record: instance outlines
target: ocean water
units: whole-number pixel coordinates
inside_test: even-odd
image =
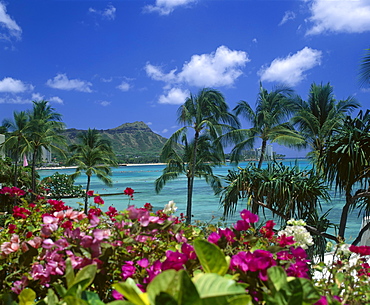
[[[95,176],[93,176],[90,189],[99,194],[122,193],[119,195],[103,197],[106,210],[109,206],[113,206],[118,210],[124,210],[129,204],[141,207],[147,202],[152,204],[154,208],[160,209],[172,199],[178,208],[176,214],[185,213],[186,209],[187,191],[187,181],[185,176],[167,183],[159,194],[155,194],[154,181],[161,175],[164,165],[136,165],[134,166],[124,166],[112,169],[113,187],[107,187]],[[193,216],[193,221],[199,220],[205,222],[217,223],[222,216],[222,210],[219,203],[219,198],[214,195],[212,190],[203,179],[196,179],[194,185],[193,205],[192,212]],[[327,203],[322,203],[322,211],[323,213],[330,209],[329,218],[333,223],[339,224],[342,206],[345,201],[341,196],[331,190],[331,201]],[[361,227],[362,217],[358,217],[358,213],[355,211],[349,215],[346,232],[346,239],[348,243],[356,237]],[[282,164],[289,165],[294,165],[296,161],[298,165],[301,169],[310,168],[310,163],[304,159],[295,160],[285,159]],[[76,170],[72,169],[67,169],[53,170],[38,170],[41,178],[52,175],[56,170],[60,173],[71,174]],[[238,212],[228,220],[228,224],[235,223],[239,218],[239,212],[246,207],[246,201],[239,201],[238,206]],[[228,170],[234,168],[232,165],[228,164],[214,169],[214,174],[219,175],[226,175]],[[134,200],[130,200],[123,192],[127,186],[135,190],[134,196]],[[82,203],[82,199],[66,199],[65,202],[72,207],[78,207],[78,202]],[[84,174],[76,179],[76,184],[86,185],[87,178]],[[247,162],[239,163],[239,167],[245,167]],[[266,213],[266,218],[271,219],[270,214]],[[334,230],[330,230],[329,233],[335,234]],[[264,215],[259,215],[262,220]]]

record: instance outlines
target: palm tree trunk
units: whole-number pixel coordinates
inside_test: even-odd
[[[347,221],[349,210],[353,202],[352,197],[347,191],[346,196],[346,203],[343,207],[340,221],[339,230],[339,234],[338,232],[339,239],[344,241],[345,238],[344,238]]]
[[[197,159],[197,153],[196,155],[197,149],[197,145],[199,137],[199,132],[197,131],[195,132],[194,141],[193,157],[192,159],[191,170],[190,174],[188,178],[188,195],[187,200],[186,219],[186,223],[189,224],[191,223],[192,213],[191,215],[192,207],[192,200],[193,188],[195,171]]]
[[[186,217],[186,224],[190,224],[191,222],[192,214],[192,201],[193,185],[194,177],[188,177],[188,187],[187,200]]]
[[[267,142],[266,140],[262,140],[261,154],[260,159],[258,165],[259,170],[262,166],[262,164],[263,162],[266,149]]]
[[[32,169],[31,173],[32,185],[32,192],[35,193],[36,191],[36,164],[37,152],[37,148],[35,148],[33,153],[32,162]],[[34,198],[34,195],[31,196]]]
[[[15,157],[15,161],[14,166],[15,164],[14,173],[14,186],[17,187],[18,173],[18,167],[19,151],[19,142],[20,142],[18,138],[16,149]]]
[[[88,192],[90,187],[91,177],[92,176],[87,175],[88,178],[87,181],[86,191],[85,198],[84,213],[87,214],[88,202]]]

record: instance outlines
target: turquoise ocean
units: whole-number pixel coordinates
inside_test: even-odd
[[[185,176],[173,181],[169,181],[160,193],[156,194],[154,186],[154,180],[161,175],[162,171],[165,165],[137,165],[121,166],[116,168],[112,168],[113,187],[107,187],[95,176],[92,177],[91,189],[96,193],[101,194],[121,193],[122,194],[111,196],[103,196],[105,203],[103,210],[106,210],[109,206],[113,206],[118,210],[124,210],[129,204],[138,207],[142,207],[147,202],[152,204],[155,209],[160,209],[171,200],[175,202],[178,209],[174,215],[179,215],[186,212],[187,188],[187,182]],[[212,190],[203,179],[196,179],[194,186],[193,205],[193,221],[199,220],[203,222],[217,223],[222,216],[222,210],[219,203],[219,198],[214,195]],[[330,209],[330,212],[328,217],[331,222],[339,224],[342,206],[345,200],[333,191],[331,191],[331,201],[327,203],[322,202],[322,214]],[[349,242],[356,237],[361,227],[362,217],[358,217],[358,212],[355,211],[349,215],[346,232],[346,241]],[[310,163],[305,159],[286,159],[281,161],[284,165],[293,166],[296,162],[301,169],[307,169],[311,167]],[[44,169],[38,171],[41,178],[50,176],[55,172],[66,174],[72,174],[76,169]],[[239,218],[239,212],[246,207],[246,201],[240,201],[238,204],[238,212],[228,220],[228,224],[235,223]],[[236,168],[230,164],[214,169],[214,174],[219,175],[226,175],[229,169]],[[122,193],[127,186],[135,190],[134,196],[134,200],[130,200]],[[66,204],[73,207],[78,207],[82,199],[65,199]],[[87,176],[83,174],[76,179],[76,184],[86,185]],[[244,162],[237,165],[244,168],[248,162]],[[335,230],[330,230],[329,233],[335,234]],[[272,218],[266,213],[267,219]],[[258,215],[263,219],[264,215]]]

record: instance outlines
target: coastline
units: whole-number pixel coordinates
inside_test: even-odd
[[[71,169],[75,169],[78,167],[76,166],[53,166],[49,167],[37,167],[36,170],[54,170]],[[166,163],[150,163],[136,164],[132,163],[134,164],[119,164],[118,167],[129,166],[141,166],[158,165],[166,165]]]

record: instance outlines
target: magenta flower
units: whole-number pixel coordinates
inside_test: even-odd
[[[221,237],[220,235],[215,232],[213,232],[208,236],[208,240],[209,242],[217,245],[218,241]]]
[[[94,203],[97,204],[103,205],[104,204],[104,200],[99,196],[95,196],[97,197],[94,197]]]
[[[254,214],[248,210],[244,209],[244,210],[240,212],[240,215],[242,219],[249,223],[254,223],[258,222],[259,218],[258,215]]]
[[[87,193],[87,196],[91,196],[89,197],[94,196],[94,191],[93,190],[89,190]]]
[[[195,260],[197,257],[195,252],[194,247],[189,244],[185,242],[185,243],[182,244],[181,249],[182,253],[186,255],[188,259],[193,260]]]
[[[125,297],[117,291],[115,290],[113,290],[112,293],[112,297],[116,300],[121,300]]]
[[[143,280],[143,282],[147,284],[151,282],[157,274],[158,275],[162,270],[162,263],[158,260],[157,260],[147,269],[148,277]]]
[[[250,228],[250,224],[247,221],[243,220],[238,220],[236,224],[234,226],[235,230],[240,231],[245,231],[249,229]]]
[[[173,269],[178,271],[179,270],[184,269],[184,266],[188,259],[186,255],[177,251],[175,252],[168,250],[167,252],[166,250],[166,255],[167,259],[162,263],[162,270],[165,271],[163,270]]]
[[[136,270],[136,268],[133,261],[126,261],[124,265],[123,264],[121,268],[122,272],[121,275],[123,279],[124,280],[125,280],[130,277],[131,277],[135,274]]]
[[[149,260],[146,258],[144,258],[138,261],[137,262],[138,265],[143,268],[147,268],[149,265]]]
[[[321,296],[321,298],[315,303],[313,304],[316,305],[328,305],[328,302],[326,296]]]
[[[221,237],[225,237],[228,242],[233,242],[235,237],[235,234],[231,229],[227,228],[225,229],[219,229],[219,233]]]

